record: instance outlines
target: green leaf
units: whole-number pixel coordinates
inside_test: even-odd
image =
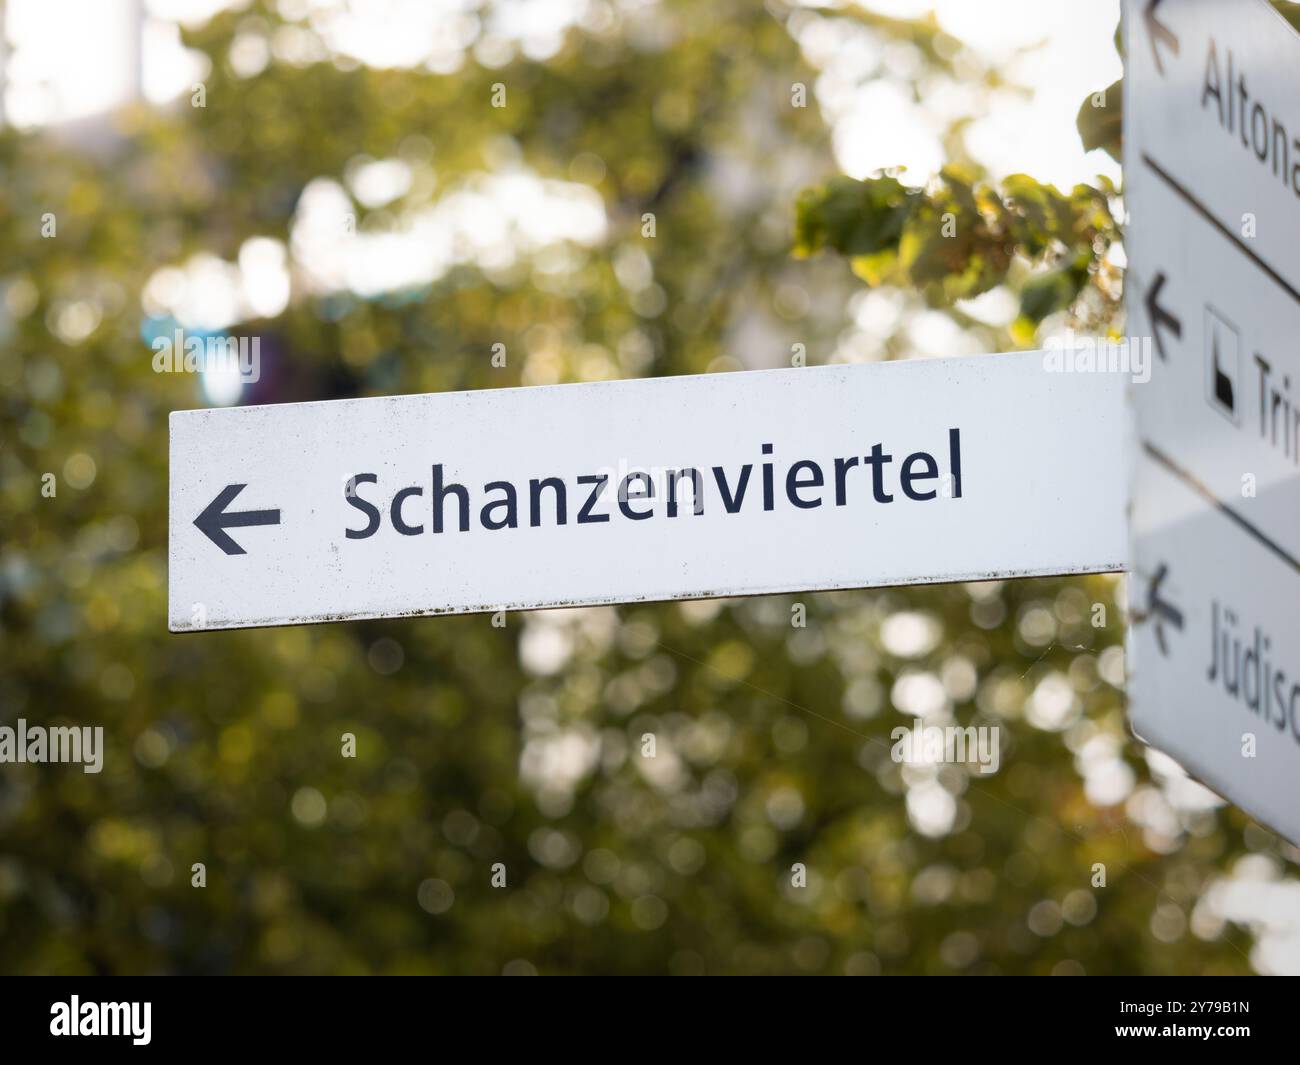
[[[1029,321],[1038,324],[1049,315],[1069,306],[1077,295],[1078,289],[1072,269],[1066,268],[1053,270],[1034,276],[1024,286],[1021,293],[1020,311],[1022,316]]]
[[[795,254],[806,256],[828,247],[848,256],[873,255],[883,250],[896,248],[905,223],[919,193],[890,176],[861,180],[838,176],[818,187],[804,192],[799,198],[796,216]]]
[[[1103,149],[1119,162],[1122,155],[1122,78],[1099,94],[1091,94],[1081,103],[1076,120],[1076,126],[1085,150]]]
[[[876,287],[886,282],[894,272],[898,263],[898,254],[891,248],[869,255],[854,256],[850,261],[850,266],[855,275],[872,287]]]

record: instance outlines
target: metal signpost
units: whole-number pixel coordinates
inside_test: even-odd
[[[1131,220],[1126,234],[1129,329],[1154,336],[1157,355],[1150,383],[1132,386],[1138,441],[1132,510],[1134,557],[1129,689],[1134,727],[1144,739],[1173,755],[1205,783],[1293,840],[1300,835],[1300,621],[1300,36],[1263,0],[1133,0],[1126,5],[1125,198]]]
[[[1126,566],[1123,465],[1126,453],[1123,378],[1111,373],[1051,373],[1039,351],[1006,355],[177,412],[171,418],[169,621],[173,631],[1119,570]]]

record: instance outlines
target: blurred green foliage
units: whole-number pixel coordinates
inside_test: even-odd
[[[274,321],[246,323],[274,354],[262,402],[737,369],[785,364],[796,341],[818,362],[834,353],[858,284],[834,257],[790,255],[836,248],[870,284],[912,287],[992,350],[1021,343],[1053,312],[1109,324],[1119,299],[1103,254],[1116,239],[1107,186],[1060,192],[1024,176],[992,184],[970,163],[956,122],[946,141],[954,166],[925,187],[836,177],[818,108],[791,107],[791,84],[815,81],[791,33],[815,18],[843,22],[910,50],[933,77],[969,80],[973,106],[1000,78],[933,23],[729,0],[628,8],[570,30],[556,55],[467,58],[453,73],[369,68],[327,52],[312,25],[259,2],[185,34],[211,61],[204,106],[121,112],[106,147],[5,130],[0,145],[0,721],[105,726],[108,754],[99,776],[70,767],[0,766],[0,971],[29,973],[782,972],[1248,972],[1249,930],[1198,915],[1198,900],[1244,854],[1279,865],[1296,854],[1231,808],[1180,809],[1123,723],[1121,581],[1095,577],[514,615],[500,629],[483,615],[171,636],[166,634],[167,411],[202,404],[194,379],[151,372],[140,301],[149,277],[202,251],[232,262],[251,236],[289,242],[295,208],[309,181],[343,178],[357,158],[402,158],[428,178],[382,210],[354,204],[359,231],[378,233],[504,158],[597,190],[610,223],[603,245],[574,248],[558,274],[526,256],[499,268],[460,264],[428,286],[375,299],[302,291]],[[889,758],[890,732],[922,704],[1004,731],[999,774],[902,769]],[[1017,291],[1023,316],[1010,332],[975,322],[958,302],[1000,283]],[[229,59],[236,39],[266,41],[272,59],[261,73],[239,77]],[[925,230],[949,210],[971,224],[950,251]],[[644,254],[653,270],[649,288],[624,284],[617,264]],[[1084,784],[1100,771],[1125,784],[1111,801],[1089,801]],[[877,355],[908,354],[902,330]],[[495,83],[508,86],[508,107],[488,105]],[[340,757],[342,734],[355,734],[357,758]],[[490,365],[496,342],[511,352],[506,369]],[[57,238],[41,238],[44,213],[57,216]],[[206,863],[207,887],[190,886],[195,862]],[[505,863],[507,887],[491,887],[493,863]],[[807,866],[808,887],[791,887],[794,864]],[[657,736],[656,758],[640,756],[646,733]],[[1031,500],[1009,526],[1035,521]]]
[[[890,175],[858,180],[839,175],[799,196],[795,253],[807,256],[829,247],[849,257],[855,274],[870,285],[904,285],[922,292],[933,307],[950,307],[955,301],[977,297],[1005,282],[1014,263],[1027,274],[1019,286],[1020,314],[1012,328],[1015,339],[1032,342],[1038,325],[1051,314],[1074,307],[1084,289],[1095,285],[1105,301],[1113,290],[1113,276],[1102,268],[1107,251],[1120,238],[1109,205],[1116,192],[1105,178],[1098,178],[1100,188],[1079,184],[1067,195],[1024,174],[1011,175],[998,186],[976,182],[955,167],[947,167],[924,188],[907,187]]]

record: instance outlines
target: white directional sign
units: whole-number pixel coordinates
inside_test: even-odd
[[[1264,0],[1127,0],[1124,123],[1129,329],[1152,336],[1157,354],[1150,382],[1132,386],[1139,445],[1132,511],[1135,565],[1129,687],[1135,731],[1172,754],[1206,783],[1291,839],[1300,840],[1300,521],[1300,35]]]
[[[181,412],[171,414],[169,623],[173,631],[357,619],[1121,570],[1127,565],[1124,377],[1113,373],[1049,371],[1040,352],[1018,354]]]

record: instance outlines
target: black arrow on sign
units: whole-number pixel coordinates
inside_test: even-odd
[[[1162,0],[1148,0],[1144,13],[1144,17],[1156,66],[1163,78],[1164,70],[1158,43],[1164,43],[1175,55],[1179,55],[1179,41],[1170,28],[1159,20],[1156,11]]]
[[[1145,303],[1152,329],[1157,353],[1163,362],[1168,360],[1160,330],[1162,326],[1168,328],[1176,338],[1181,339],[1182,331],[1181,320],[1164,307],[1159,304],[1159,297],[1167,276],[1162,272],[1158,272],[1147,294]]]
[[[226,486],[193,522],[195,526],[228,555],[245,554],[245,550],[224,531],[229,528],[280,524],[280,509],[247,511],[231,513],[224,510],[246,486],[245,484],[232,484]]]
[[[1168,565],[1161,562],[1152,578],[1148,588],[1147,605],[1147,617],[1154,620],[1154,629],[1159,647],[1163,657],[1168,655],[1163,625],[1166,621],[1179,631],[1183,629],[1183,613],[1160,595],[1160,588],[1168,573]]]

